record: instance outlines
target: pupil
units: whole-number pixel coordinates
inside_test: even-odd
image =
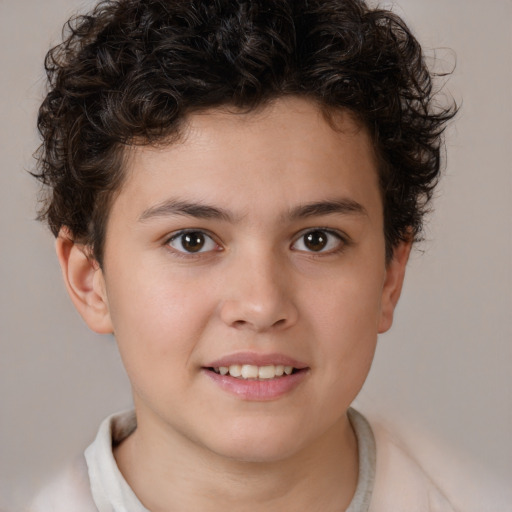
[[[183,248],[189,252],[198,252],[203,247],[205,242],[204,235],[198,232],[193,232],[195,233],[190,233],[184,234],[182,240],[182,244]]]
[[[320,251],[326,246],[327,242],[327,238],[324,232],[320,231],[314,231],[309,233],[304,237],[305,241],[305,245],[312,251]]]

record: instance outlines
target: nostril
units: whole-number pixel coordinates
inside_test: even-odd
[[[298,314],[293,303],[286,297],[275,297],[267,296],[258,300],[247,298],[238,300],[232,299],[223,301],[220,306],[219,313],[221,320],[226,324],[236,329],[251,329],[257,331],[266,331],[270,329],[283,329],[294,324]]]
[[[251,323],[245,320],[237,320],[231,323],[231,325],[236,328],[243,328],[251,324]],[[281,327],[285,325],[287,321],[286,319],[280,319],[273,323],[270,327],[271,328],[277,328]]]

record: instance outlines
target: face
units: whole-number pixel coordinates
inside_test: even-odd
[[[337,131],[328,124],[314,104],[297,98],[277,101],[261,111],[242,114],[219,109],[191,116],[182,140],[166,147],[136,147],[127,154],[127,179],[113,205],[107,228],[103,271],[98,270],[94,282],[102,298],[132,386],[140,426],[153,427],[176,439],[181,438],[218,455],[243,460],[276,460],[308,447],[346,419],[346,410],[359,391],[370,368],[378,332],[388,329],[394,303],[393,286],[402,282],[392,264],[386,266],[382,206],[375,163],[369,137],[348,114],[339,113]]]

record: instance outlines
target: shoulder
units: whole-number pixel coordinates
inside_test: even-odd
[[[92,499],[88,474],[85,458],[82,456],[72,464],[63,470],[46,485],[38,494],[32,502],[28,509],[28,512],[68,512],[72,510],[74,512],[97,512],[97,509]]]
[[[394,436],[380,424],[372,425],[376,443],[376,472],[374,488],[370,512],[455,512],[455,510],[440,487],[414,457],[412,453]]]
[[[133,411],[125,411],[108,416],[101,424],[95,439],[82,455],[50,481],[38,494],[29,507],[27,512],[93,512],[113,510],[112,499],[117,503],[129,503],[130,507],[119,510],[144,510],[138,503],[138,501],[118,470],[113,454],[112,448],[133,432],[136,427],[135,415]]]
[[[375,489],[375,508],[371,508],[369,512],[406,511],[459,512],[505,512],[511,510],[512,492],[509,481],[503,478],[490,468],[483,465],[468,454],[457,450],[445,441],[424,430],[416,424],[403,420],[390,420],[383,416],[370,416],[377,446],[377,473]],[[423,505],[414,505],[416,500]]]

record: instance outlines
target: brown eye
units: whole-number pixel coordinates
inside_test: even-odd
[[[205,238],[203,234],[198,232],[194,232],[192,233],[187,233],[181,236],[181,241],[182,247],[188,252],[196,252],[200,251],[203,247],[205,243]]]
[[[340,235],[333,231],[321,229],[313,229],[302,234],[294,243],[291,248],[295,250],[307,252],[326,253],[335,251],[343,246],[344,241]]]
[[[307,233],[304,237],[304,245],[310,250],[316,252],[323,250],[327,244],[327,235],[322,231],[314,231]]]
[[[211,237],[202,231],[188,231],[179,233],[172,238],[168,243],[168,245],[179,252],[188,253],[197,253],[211,251],[216,249],[217,245]]]

